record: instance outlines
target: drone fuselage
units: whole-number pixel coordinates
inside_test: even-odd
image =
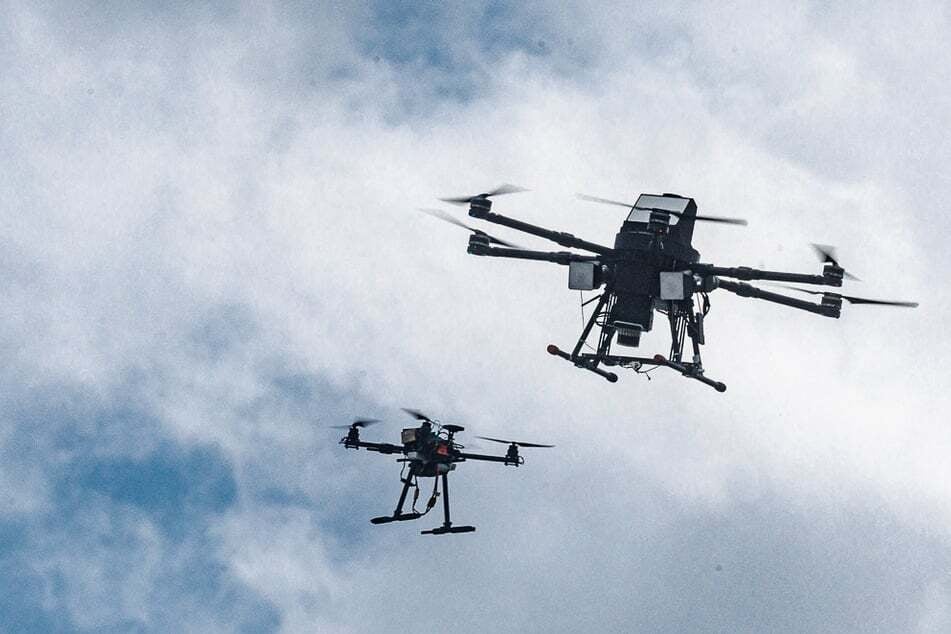
[[[422,477],[436,477],[455,469],[455,462],[459,460],[458,452],[451,440],[439,436],[433,432],[430,425],[426,424],[419,427],[402,429],[401,439],[403,444],[403,452],[413,474]]]
[[[662,274],[686,271],[694,263],[699,261],[700,255],[691,245],[692,221],[685,218],[671,227],[665,218],[653,218],[647,222],[625,221],[615,240],[614,252],[604,260],[604,281],[610,284],[614,294],[614,300],[608,311],[607,323],[617,332],[616,343],[630,347],[638,346],[641,333],[651,331],[653,324],[653,315],[662,299]],[[688,288],[679,299],[685,300],[693,295]]]

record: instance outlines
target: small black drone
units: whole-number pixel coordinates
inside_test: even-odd
[[[360,438],[360,429],[380,421],[373,419],[357,419],[352,424],[335,427],[350,430],[339,442],[346,448],[357,450],[361,448],[385,454],[403,454],[397,461],[405,464],[401,479],[403,486],[396,508],[392,515],[373,518],[372,524],[382,524],[398,521],[415,520],[427,514],[435,505],[439,495],[438,486],[441,477],[444,518],[442,526],[428,530],[422,530],[421,534],[440,535],[475,531],[475,526],[453,526],[450,517],[448,482],[448,473],[456,469],[456,464],[470,460],[496,462],[515,467],[524,463],[524,459],[519,453],[519,447],[549,448],[553,445],[520,442],[480,436],[476,438],[509,445],[505,456],[486,455],[463,452],[464,446],[454,441],[455,434],[465,430],[461,425],[441,424],[416,410],[403,409],[421,423],[419,427],[403,428],[401,435],[401,444],[364,442]],[[419,495],[418,477],[434,477],[433,489],[424,511],[416,511],[416,505]],[[410,487],[415,489],[410,512],[403,513],[403,509]]]
[[[823,263],[822,274],[816,275],[760,270],[747,267],[726,268],[700,262],[700,254],[691,245],[695,222],[702,221],[745,226],[745,219],[698,215],[695,200],[675,194],[641,194],[634,204],[579,194],[585,200],[624,207],[630,210],[611,247],[583,240],[567,233],[553,231],[491,212],[491,196],[527,191],[513,185],[502,185],[494,190],[473,196],[440,199],[445,202],[468,205],[470,216],[550,240],[562,246],[592,252],[594,256],[567,251],[551,252],[523,249],[465,224],[440,210],[420,210],[470,230],[468,252],[475,255],[545,261],[569,266],[568,288],[587,292],[604,287],[600,295],[583,302],[581,307],[597,301],[573,350],[569,353],[549,344],[548,352],[616,383],[618,376],[600,366],[620,366],[642,373],[663,365],[723,392],[727,385],[705,377],[699,347],[705,343],[703,320],[710,308],[708,293],[720,288],[743,297],[752,297],[833,318],[839,318],[843,300],[849,303],[913,307],[918,303],[866,299],[832,292],[786,287],[797,291],[821,296],[817,304],[761,289],[737,280],[765,280],[841,287],[844,278],[857,279],[839,266],[832,248],[813,244]],[[638,347],[642,333],[651,331],[655,311],[667,316],[672,340],[668,356],[639,357],[614,353],[611,346]],[[586,341],[596,325],[601,330],[596,349]],[[692,342],[692,359],[684,360],[685,336]]]

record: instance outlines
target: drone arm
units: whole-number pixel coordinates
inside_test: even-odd
[[[496,456],[490,455],[476,454],[464,452],[460,452],[458,455],[462,458],[468,460],[477,460],[497,462],[505,462],[506,458],[503,456]]]
[[[838,318],[840,314],[841,300],[817,304],[810,302],[763,290],[745,283],[719,279],[718,287],[736,294],[742,297],[752,297],[776,303],[833,318]]]
[[[359,441],[347,441],[343,439],[347,442],[344,443],[347,448],[353,448],[355,449],[364,448],[369,451],[373,451],[385,454],[403,453],[403,446],[386,443],[378,443]]]
[[[753,269],[749,267],[718,267],[706,264],[697,264],[692,267],[695,272],[705,275],[713,275],[744,280],[762,280],[826,285],[838,287],[842,286],[842,277],[831,274],[813,275]]]
[[[501,257],[552,262],[563,265],[567,265],[572,262],[590,262],[598,260],[597,256],[582,255],[569,252],[550,252],[489,246],[477,236],[472,236],[469,243],[468,252],[473,255]]]
[[[535,235],[554,242],[562,246],[581,249],[601,254],[613,251],[609,247],[586,241],[566,232],[557,232],[484,210],[473,205],[470,209],[469,216]]]
[[[458,456],[466,460],[476,460],[506,463],[511,463],[511,459],[504,456],[497,456],[460,452]]]

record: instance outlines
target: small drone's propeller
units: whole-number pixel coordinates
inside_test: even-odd
[[[649,209],[641,208],[631,203],[627,203],[583,194],[576,194],[578,198],[586,201],[619,206],[631,209],[635,208],[650,211]],[[695,220],[745,226],[749,223],[744,219],[702,215],[699,214],[694,217]],[[683,213],[666,210],[660,210],[670,215],[680,217],[684,215]]]
[[[852,304],[857,304],[882,305],[914,308],[918,306],[918,302],[911,302],[880,300],[863,298],[807,289],[797,287],[783,284],[772,284],[772,286],[777,286],[804,293],[815,295],[830,295],[834,297],[838,297]]]
[[[351,424],[347,425],[336,425],[330,427],[337,429],[342,429],[363,428],[381,422],[379,419],[355,419]]]
[[[440,198],[441,201],[456,204],[468,204],[478,199],[483,199],[499,195],[523,192],[530,190],[511,184],[503,184],[493,190],[485,193],[469,196],[458,197]]]
[[[523,248],[514,244],[494,237],[482,231],[469,226],[443,211],[438,209],[430,208],[416,208],[421,212],[442,220],[449,223],[466,229],[474,234],[484,236],[488,239],[489,243],[502,245],[511,248]]]
[[[436,422],[418,410],[407,408],[402,408],[402,410],[411,416],[421,421],[428,422],[432,424]]]
[[[836,267],[841,268],[835,256],[835,247],[827,245],[814,244],[810,244],[823,263],[829,263]],[[843,272],[843,277],[855,281],[861,281],[858,277],[848,272]]]
[[[521,447],[550,448],[554,447],[554,445],[541,444],[522,442],[506,440],[481,436],[476,436],[476,438],[509,445],[515,445]]]

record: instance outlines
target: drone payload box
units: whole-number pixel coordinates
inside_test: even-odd
[[[573,261],[569,263],[569,278],[568,287],[572,290],[593,290],[601,285],[600,266],[594,262],[581,262]]]
[[[684,300],[691,296],[697,289],[692,273],[676,271],[678,272],[660,272],[660,300]]]

